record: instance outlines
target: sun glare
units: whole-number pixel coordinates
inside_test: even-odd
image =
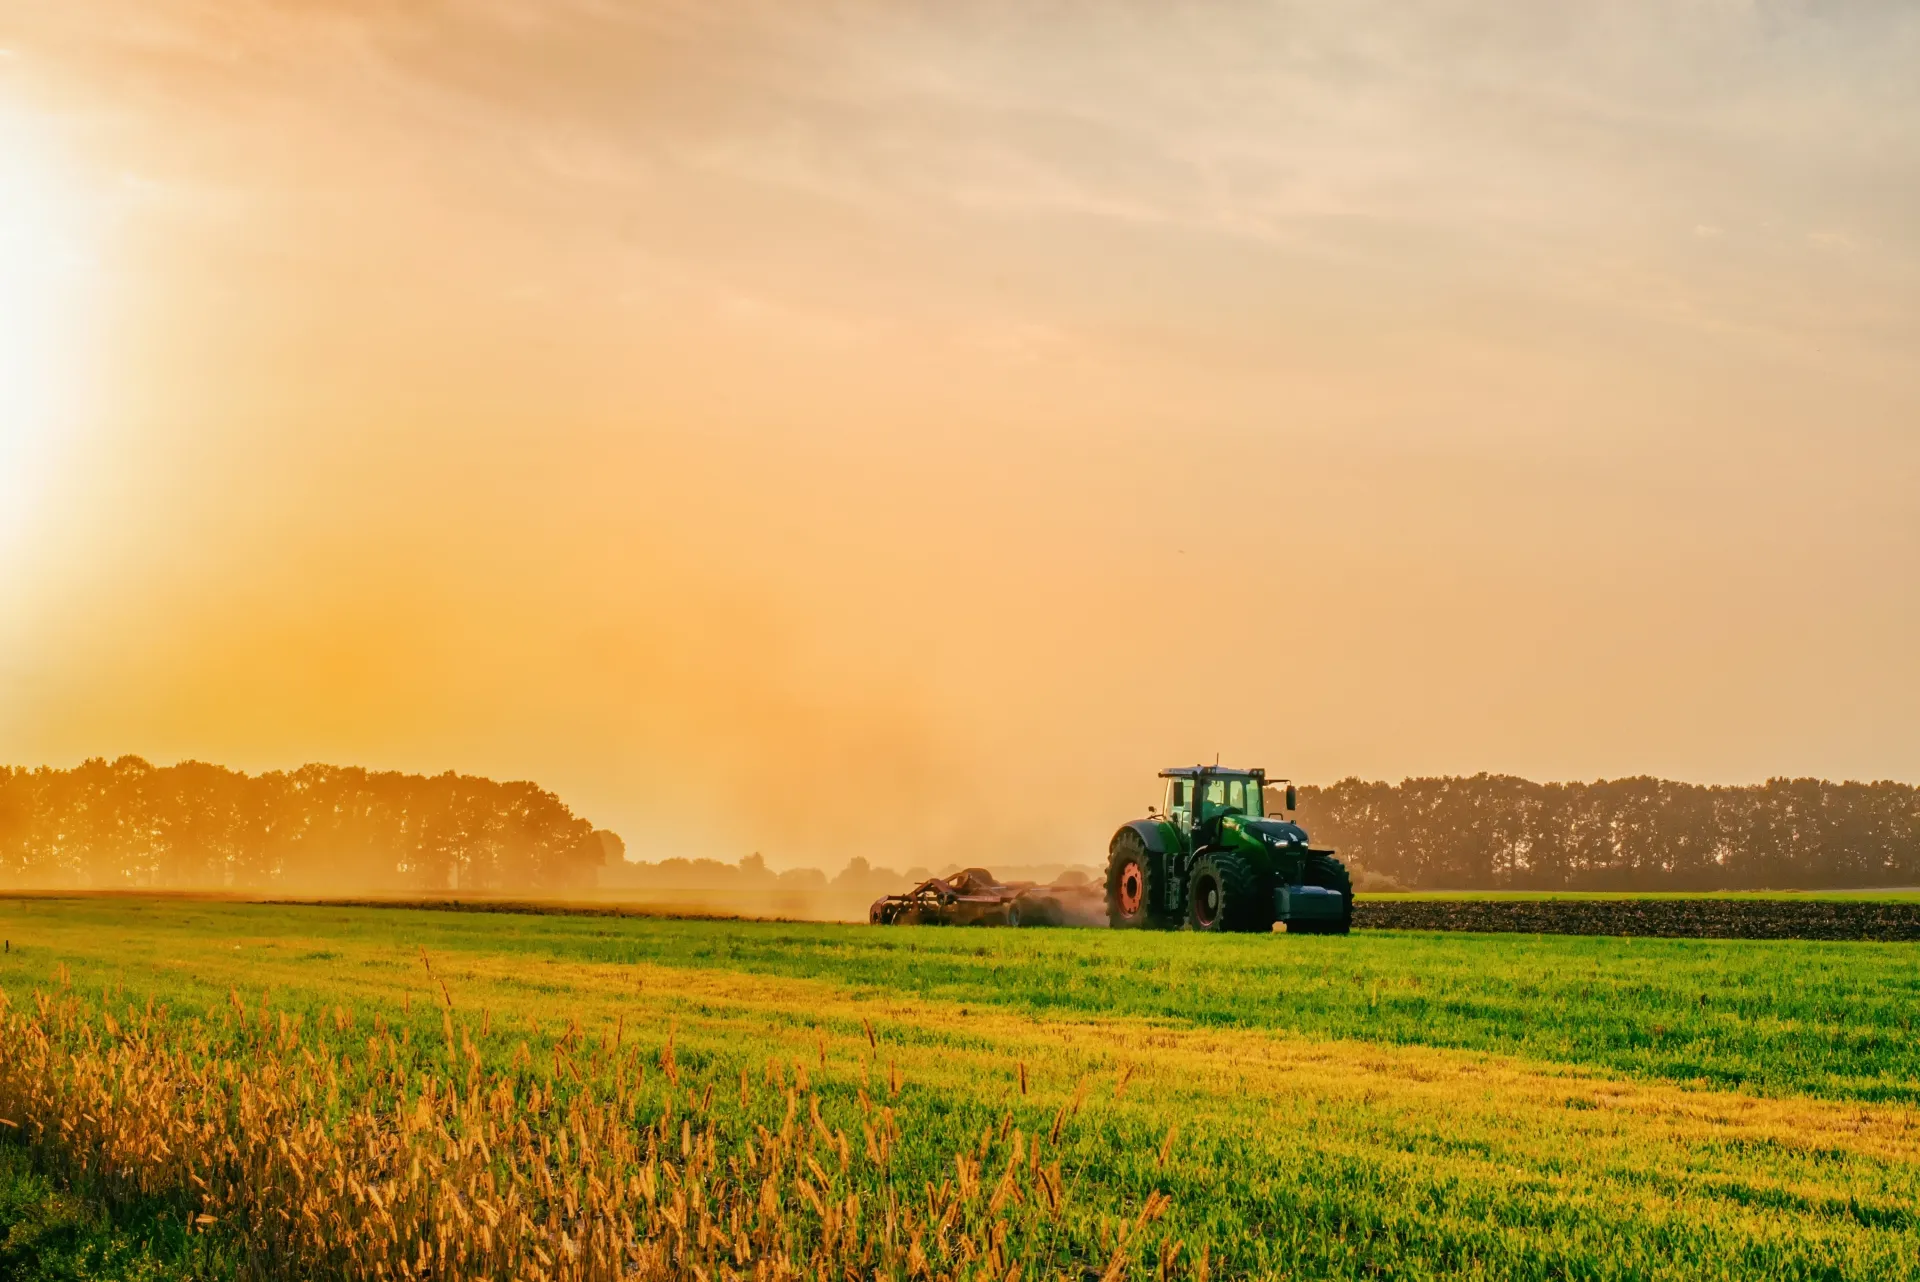
[[[76,330],[89,267],[82,235],[83,212],[64,184],[50,147],[25,118],[0,108],[0,567],[16,558],[29,522],[46,492],[60,442],[70,430],[77,405]]]

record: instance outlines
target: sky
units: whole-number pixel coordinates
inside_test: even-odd
[[[0,761],[60,764],[126,752],[268,770],[316,760],[539,780],[642,857],[763,853],[774,866],[1097,859],[1112,828],[1154,798],[1157,768],[1218,757],[1307,781],[1495,771],[1553,780],[1651,774],[1715,783],[1789,775],[1920,780],[1920,11],[1903,3],[944,3],[537,0],[0,0]]]

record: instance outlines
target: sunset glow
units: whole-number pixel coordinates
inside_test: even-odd
[[[82,392],[78,385],[77,321],[86,265],[77,234],[86,215],[62,188],[44,143],[22,115],[9,114],[0,100],[0,571],[11,567],[22,553],[18,545],[49,486],[61,435]]]
[[[1689,781],[1920,776],[1920,376],[1920,26],[1903,6],[1445,6],[1034,6],[513,3],[269,5],[107,0],[0,7],[0,542],[18,595],[4,639],[0,760],[65,764],[125,752],[261,771],[319,761],[540,781],[644,857],[764,853],[775,866],[890,851],[905,831],[929,865],[993,844],[1038,855],[1103,838],[1159,766],[1221,755],[1309,781],[1506,770],[1545,780],[1649,773]]]

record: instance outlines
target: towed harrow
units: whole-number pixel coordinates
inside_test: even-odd
[[[966,925],[1019,927],[1105,924],[1106,908],[1102,889],[1082,874],[1067,872],[1050,884],[1026,881],[1002,882],[984,868],[967,868],[947,878],[931,877],[906,893],[882,897],[870,906],[869,923],[877,925]]]

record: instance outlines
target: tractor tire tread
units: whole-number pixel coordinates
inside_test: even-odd
[[[1222,905],[1218,929],[1241,933],[1258,931],[1263,928],[1262,916],[1266,917],[1264,928],[1271,928],[1271,908],[1263,915],[1261,878],[1242,856],[1232,850],[1215,850],[1201,855],[1195,862],[1193,877],[1196,882],[1209,865],[1219,880]],[[1197,892],[1190,890],[1189,905],[1198,903]],[[1193,923],[1196,929],[1203,929],[1196,918]]]
[[[1175,924],[1166,920],[1166,859],[1164,854],[1149,850],[1140,835],[1131,828],[1123,828],[1112,840],[1105,881],[1106,899],[1110,927],[1118,929],[1170,929]],[[1120,880],[1128,864],[1137,861],[1142,868],[1144,909],[1139,920],[1128,921],[1119,909]]]
[[[1351,878],[1343,862],[1330,854],[1313,854],[1307,859],[1303,879],[1306,884],[1338,891],[1343,897],[1343,914],[1337,922],[1313,923],[1313,929],[1309,933],[1348,934],[1351,930],[1354,897]]]

